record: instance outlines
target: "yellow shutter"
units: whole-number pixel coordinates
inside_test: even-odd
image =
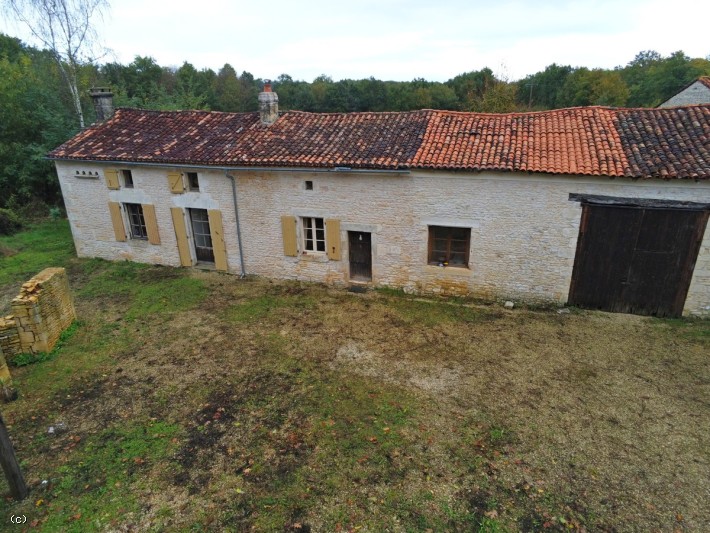
[[[340,224],[339,220],[333,219],[326,219],[325,222],[326,242],[326,246],[329,259],[334,260],[341,260]]]
[[[118,171],[114,169],[105,169],[104,173],[107,185],[108,188],[116,190],[120,188],[118,173]]]
[[[290,216],[281,216],[283,241],[284,255],[289,256],[297,256],[298,254],[297,244],[296,217]]]
[[[184,192],[184,186],[182,178],[182,172],[168,172],[168,179],[171,192],[178,194]]]
[[[143,213],[149,242],[156,245],[160,244],[160,238],[158,230],[157,220],[155,210],[155,206],[151,204],[142,204]]]
[[[109,202],[108,204],[111,218],[116,240],[122,242],[126,241],[126,233],[124,224],[121,212],[121,208],[119,203],[115,202]]]
[[[184,216],[182,208],[178,207],[171,207],[171,213],[176,236],[180,260],[182,266],[192,266],[192,259],[188,243]]]
[[[208,210],[208,217],[215,261],[215,269],[222,271],[227,271],[228,267],[227,262],[226,245],[224,235],[221,212],[218,210]]]

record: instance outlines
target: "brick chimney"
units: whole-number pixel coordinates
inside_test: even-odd
[[[268,126],[274,123],[278,118],[278,97],[276,93],[271,91],[271,80],[264,80],[264,87],[262,92],[258,96],[260,117],[261,119],[261,123]]]
[[[103,88],[100,87],[96,88],[91,88],[89,92],[93,102],[96,114],[96,122],[99,123],[104,121],[112,117],[114,113],[113,100],[113,94],[109,88]]]

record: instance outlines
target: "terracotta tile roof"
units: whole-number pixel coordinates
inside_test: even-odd
[[[701,77],[697,80],[709,89],[710,89],[710,76],[703,76],[705,77]]]
[[[407,169],[490,170],[642,178],[677,178],[710,179],[710,104],[678,108],[618,109],[598,107],[574,108],[532,113],[490,114],[428,110],[409,112],[375,113],[323,113],[287,112],[269,127],[261,126],[257,113],[223,113],[198,111],[164,112],[120,108],[111,120],[83,131],[48,155],[54,159],[141,162],[227,166],[386,169]]]

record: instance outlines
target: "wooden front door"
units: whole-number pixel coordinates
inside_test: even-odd
[[[189,209],[195,254],[197,261],[200,262],[214,263],[215,259],[208,214],[207,210],[203,209]]]
[[[698,252],[708,218],[708,211],[597,205],[584,205],[568,303],[581,307],[645,315],[681,317]]]
[[[349,251],[350,279],[357,281],[371,281],[372,277],[371,233],[348,231],[349,241]]]

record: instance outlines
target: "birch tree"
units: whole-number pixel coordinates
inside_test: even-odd
[[[80,65],[93,62],[103,54],[98,44],[98,36],[92,22],[97,18],[101,18],[109,6],[108,0],[0,0],[4,7],[5,13],[26,26],[36,40],[51,52],[57,64],[62,77],[70,93],[79,125],[83,130],[85,123],[78,84],[78,74]]]

